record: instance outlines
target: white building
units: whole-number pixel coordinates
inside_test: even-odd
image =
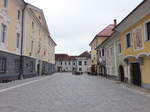
[[[57,54],[55,55],[56,63],[56,71],[61,72],[72,72],[73,68],[71,67],[73,67],[73,63],[74,57],[72,56],[70,56],[66,54]]]
[[[76,57],[76,65],[77,63],[76,68],[76,72],[87,73],[88,71],[89,61],[90,60],[85,57]]]
[[[57,54],[55,55],[56,61],[56,71],[61,72],[73,72],[86,73],[88,72],[88,68],[91,64],[91,60],[90,55],[87,51],[78,56],[70,56],[66,54]]]

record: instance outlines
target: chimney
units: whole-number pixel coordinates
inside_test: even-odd
[[[115,18],[114,20],[114,26],[118,25],[117,24],[117,20]]]

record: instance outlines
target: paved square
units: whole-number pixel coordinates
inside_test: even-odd
[[[150,97],[145,96],[137,92],[132,91],[112,81],[100,78],[101,77],[94,77],[86,75],[77,76],[73,75],[70,73],[57,73],[51,76],[45,77],[41,81],[41,77],[37,78],[35,78],[35,80],[39,79],[39,81],[36,81],[28,84],[28,81],[22,81],[23,85],[0,93],[0,112],[150,112]],[[16,86],[16,83],[14,83],[9,84],[4,84],[3,83],[4,87],[10,88],[8,87]],[[2,85],[1,83],[0,86],[0,91],[5,88],[1,88],[3,86]],[[22,84],[20,80],[17,84],[17,85]],[[29,81],[32,81],[31,78]]]

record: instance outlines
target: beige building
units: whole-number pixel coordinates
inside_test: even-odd
[[[91,70],[92,74],[96,74],[97,70],[97,53],[96,48],[105,40],[112,35],[113,31],[112,30],[116,25],[116,23],[117,25],[116,20],[114,20],[114,24],[111,24],[109,25],[96,35],[94,39],[93,39],[89,45],[90,45],[91,49],[91,62],[92,60],[91,64],[92,62],[91,66]],[[103,52],[102,53],[103,55]]]
[[[20,76],[25,78],[43,74],[49,74],[53,72],[54,72],[55,56],[55,47],[56,45],[52,38],[51,38],[47,24],[42,10],[34,6],[24,2],[24,0],[0,0],[0,78],[1,80],[5,80],[10,79],[8,80],[18,79]]]
[[[0,35],[0,49],[1,51],[8,52],[13,54],[20,55],[20,46],[22,27],[22,11],[25,6],[24,2],[21,0],[0,0],[0,32],[1,30]]]

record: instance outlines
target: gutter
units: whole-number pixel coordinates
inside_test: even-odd
[[[23,46],[24,32],[24,13],[27,3],[24,2],[25,6],[22,10],[22,25],[21,38],[21,43],[20,56],[20,68],[19,79],[22,80],[23,78]]]

